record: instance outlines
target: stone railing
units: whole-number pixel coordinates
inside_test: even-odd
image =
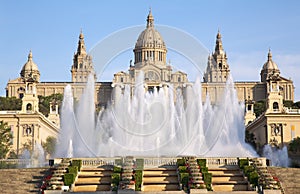
[[[82,166],[95,166],[110,165],[114,165],[115,163],[115,159],[120,159],[118,158],[76,158],[76,160],[79,159],[77,160],[82,160]],[[74,157],[73,159],[75,159]]]
[[[238,158],[225,157],[222,157],[218,158],[203,158],[207,160],[206,161],[207,165],[238,165]]]
[[[3,168],[21,168],[28,167],[33,165],[34,161],[30,159],[0,159],[0,166]]]
[[[286,113],[296,114],[300,114],[300,109],[295,109],[287,108],[285,109]]]
[[[179,158],[144,158],[144,167],[155,167],[167,165],[176,165],[177,163],[177,159]]]

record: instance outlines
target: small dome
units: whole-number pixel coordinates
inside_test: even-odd
[[[270,50],[269,49],[268,58],[267,62],[263,65],[263,70],[279,70],[277,65],[272,59],[272,54]]]
[[[138,38],[135,46],[136,50],[138,48],[144,47],[153,48],[160,48],[164,49],[166,48],[165,43],[162,37],[158,31],[154,28],[154,19],[150,10],[148,17],[147,18],[147,28],[142,32],[141,33]]]
[[[26,78],[32,77],[36,79],[37,79],[37,81],[39,80],[39,76],[40,74],[38,68],[38,66],[33,62],[32,57],[32,53],[31,50],[28,56],[28,60],[24,65],[22,69],[20,75],[21,73],[21,77]]]
[[[28,60],[24,65],[22,69],[22,71],[39,71],[38,68],[38,66],[33,62],[32,57],[32,53],[31,50],[28,56]]]

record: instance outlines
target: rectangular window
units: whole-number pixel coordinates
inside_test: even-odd
[[[292,141],[295,137],[295,126],[293,124],[291,127],[291,139]]]

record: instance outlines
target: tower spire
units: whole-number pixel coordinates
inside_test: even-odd
[[[84,40],[84,36],[82,30],[83,29],[81,29],[79,37],[78,48],[77,47],[77,52],[79,55],[84,54],[86,54],[86,50]]]
[[[32,52],[31,49],[28,55],[28,61],[32,61]]]
[[[219,28],[218,30],[218,34],[217,32],[216,40],[215,53],[222,54],[220,53],[224,53],[224,50],[222,45],[222,41],[221,38],[222,38]]]
[[[154,27],[154,16],[153,18],[151,7],[150,7],[148,16],[147,17],[147,28],[152,27]]]
[[[268,56],[268,61],[272,61],[272,56],[271,49],[269,47]]]

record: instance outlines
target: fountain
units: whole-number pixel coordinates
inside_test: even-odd
[[[271,160],[271,165],[274,166],[288,167],[290,162],[289,158],[288,157],[288,151],[286,146],[280,149],[276,147],[271,147],[273,146],[266,144],[263,148],[263,153],[262,155],[268,159]]]
[[[140,73],[136,81],[134,92],[131,96],[131,87],[125,84],[123,93],[115,88],[115,92],[118,97],[115,102],[110,102],[105,110],[101,110],[97,117],[95,112],[94,99],[94,81],[93,76],[89,76],[88,82],[77,107],[74,110],[72,91],[70,85],[66,86],[64,93],[64,98],[61,113],[61,131],[57,147],[56,157],[68,157],[72,149],[72,157],[95,157],[103,156],[107,157],[131,155],[134,156],[178,156],[182,155],[226,157],[251,157],[256,156],[255,152],[249,145],[244,142],[245,133],[244,121],[243,117],[244,113],[244,104],[238,102],[232,78],[229,78],[224,91],[223,99],[216,105],[212,107],[208,97],[203,106],[201,96],[201,83],[199,78],[195,83],[186,83],[183,94],[180,90],[174,92],[172,86],[166,87],[162,87],[159,91],[155,88],[153,92],[145,92],[142,73]]]
[[[46,162],[44,150],[41,144],[37,142],[34,144],[34,148],[32,152],[32,153],[27,149],[24,150],[22,154],[20,159],[22,159],[24,160],[26,164],[19,166],[20,167],[30,168],[41,167],[46,166]]]

